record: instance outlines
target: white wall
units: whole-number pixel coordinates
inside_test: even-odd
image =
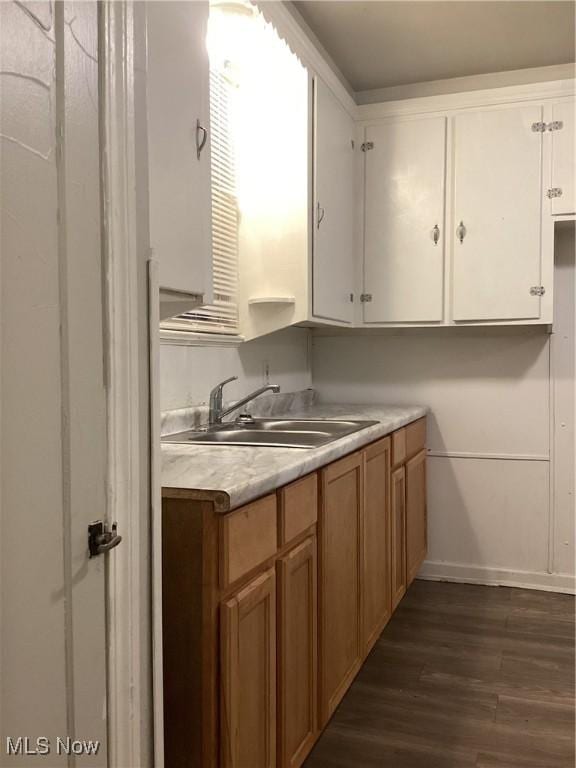
[[[574,362],[561,349],[563,392],[562,462],[551,463],[550,424],[551,420],[550,337],[543,328],[497,329],[469,328],[371,332],[342,336],[314,335],[312,360],[314,385],[323,401],[359,402],[421,403],[429,406],[429,556],[423,572],[430,576],[569,589],[572,582],[567,574],[574,574],[573,525],[574,509],[573,482],[573,431]],[[574,230],[557,237],[557,280],[564,286],[557,294],[557,336],[562,335],[565,347],[574,346]],[[550,503],[554,488],[559,488],[555,506]]]
[[[207,403],[210,390],[218,382],[232,375],[238,376],[238,381],[227,385],[225,392],[225,400],[236,399],[266,383],[266,367],[268,371],[268,382],[279,384],[284,392],[296,391],[310,387],[312,382],[309,349],[309,331],[305,329],[291,328],[236,346],[179,346],[162,342],[160,352],[161,410],[171,410],[187,406]]]
[[[551,394],[554,426],[552,445],[553,457],[552,478],[554,499],[552,523],[554,533],[551,544],[555,567],[562,572],[574,572],[575,510],[575,374],[576,336],[575,287],[575,254],[574,223],[566,223],[557,232],[556,247],[555,300],[558,309],[551,349],[552,387]]]

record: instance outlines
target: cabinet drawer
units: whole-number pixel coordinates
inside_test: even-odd
[[[282,546],[303,532],[316,523],[317,519],[318,489],[318,479],[317,474],[313,473],[279,490],[279,529],[280,545]]]
[[[405,462],[407,454],[406,451],[406,428],[402,428],[392,433],[392,466],[397,466]]]
[[[275,495],[270,495],[237,510],[222,518],[221,525],[220,581],[222,586],[226,587],[274,555],[277,550],[277,507]]]
[[[406,434],[405,438],[406,446],[406,458],[409,458],[415,455],[425,448],[426,440],[426,418],[422,418],[408,425],[405,429]]]

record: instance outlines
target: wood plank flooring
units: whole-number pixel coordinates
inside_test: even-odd
[[[530,590],[416,581],[402,602],[307,761],[304,768],[540,768],[574,768],[574,597]]]

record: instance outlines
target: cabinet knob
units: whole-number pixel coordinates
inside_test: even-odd
[[[456,233],[460,243],[463,243],[463,241],[466,235],[467,231],[463,221],[461,221],[457,228]]]
[[[439,227],[436,223],[432,231],[433,235],[433,241],[435,246],[437,246],[440,238],[440,229]]]
[[[317,204],[317,227],[319,230],[320,226],[320,225],[324,218],[325,214],[325,210],[322,206],[321,208],[319,201]]]
[[[205,145],[207,140],[208,132],[206,128],[202,126],[199,119],[197,119],[196,130],[196,139],[197,159],[200,159],[201,153]]]

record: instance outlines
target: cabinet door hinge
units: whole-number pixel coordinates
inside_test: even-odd
[[[547,197],[550,199],[554,198],[558,198],[562,196],[562,189],[558,187],[554,187],[556,188],[551,188],[547,190]]]
[[[363,303],[367,303],[372,301],[372,294],[366,293],[364,293],[360,295],[360,301]]]
[[[545,288],[542,286],[532,286],[530,289],[530,295],[533,296],[543,296],[545,293]]]
[[[349,296],[350,302],[353,303],[354,301],[354,293],[350,293]]]
[[[374,143],[370,141],[368,142],[363,142],[361,145],[361,151],[366,152],[373,149],[374,147]]]
[[[563,129],[563,121],[551,121],[553,122],[548,123],[547,128],[548,131],[555,131]]]
[[[538,122],[533,122],[531,128],[533,132],[538,132],[542,133],[546,131],[547,127],[545,122],[540,121]]]

